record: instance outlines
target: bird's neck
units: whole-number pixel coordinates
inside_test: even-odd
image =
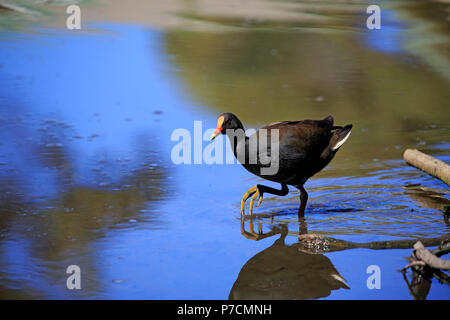
[[[233,130],[227,130],[226,134],[228,137],[234,154],[237,159],[239,150],[243,150],[240,152],[246,152],[249,138],[245,135],[245,131],[243,127]]]

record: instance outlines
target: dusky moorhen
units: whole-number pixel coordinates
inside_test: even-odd
[[[218,116],[217,127],[211,138],[212,141],[218,134],[226,134],[230,140],[234,155],[243,166],[250,172],[258,176],[281,184],[281,190],[258,184],[249,189],[244,195],[241,201],[241,215],[244,215],[245,201],[252,196],[250,201],[249,210],[252,215],[254,200],[258,198],[257,207],[261,204],[264,192],[284,197],[289,191],[287,185],[292,185],[300,190],[300,206],[298,212],[299,217],[304,216],[308,195],[303,185],[309,178],[324,168],[333,158],[338,150],[351,134],[352,124],[343,127],[334,125],[333,117],[329,116],[322,120],[284,121],[270,124],[261,128],[248,138],[244,133],[244,128],[237,116],[231,113],[224,113]],[[277,161],[278,171],[273,174],[263,174],[261,169],[270,167],[273,163],[267,164],[267,157],[272,161]],[[272,146],[272,134],[275,134],[274,129],[278,129],[278,139],[274,139],[277,144],[278,158],[271,158],[275,145]],[[256,150],[257,157],[256,161],[250,161],[249,151],[252,150],[251,141],[256,141]],[[260,133],[264,129],[266,141],[262,146]],[[236,134],[240,130],[244,134]],[[241,155],[245,151],[244,157]]]

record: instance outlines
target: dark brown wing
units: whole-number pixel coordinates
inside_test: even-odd
[[[317,156],[317,158],[328,145],[332,134],[333,120],[330,116],[323,120],[286,121],[270,124],[262,128],[269,130],[275,129],[279,129],[280,151],[280,157],[288,159],[293,158],[302,158],[307,157],[313,159]]]
[[[271,140],[272,130],[277,129],[279,136],[279,170],[275,175],[267,176],[259,174],[259,166],[244,166],[250,171],[269,180],[290,184],[300,184],[318,171],[323,168],[320,157],[321,153],[327,148],[332,135],[333,121],[331,116],[323,120],[284,121],[270,124],[260,129],[266,129],[268,134],[268,143]],[[269,143],[269,147],[266,154],[270,157],[272,154],[272,147]]]

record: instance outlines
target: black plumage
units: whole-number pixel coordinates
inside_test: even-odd
[[[244,196],[241,203],[241,211],[243,215],[245,201],[253,195],[250,204],[250,212],[253,207],[253,201],[259,196],[258,206],[261,202],[263,193],[269,193],[283,196],[288,193],[287,184],[297,187],[301,193],[301,203],[298,214],[303,217],[307,199],[307,191],[302,187],[309,178],[324,168],[332,160],[336,153],[349,136],[352,128],[352,124],[342,127],[334,125],[333,117],[329,116],[322,120],[285,121],[273,123],[261,128],[248,138],[243,132],[244,128],[239,119],[233,113],[224,113],[219,116],[216,130],[212,138],[219,134],[225,134],[230,138],[234,154],[245,168],[250,172],[265,179],[279,183],[283,186],[280,190],[260,185],[251,188]],[[251,158],[252,153],[256,155],[256,158]],[[270,173],[264,173],[263,167]],[[278,169],[270,172],[270,168]],[[251,150],[256,150],[256,154],[251,152]],[[251,149],[252,144],[256,149]],[[278,133],[278,139],[275,138]],[[265,141],[261,141],[266,137]]]

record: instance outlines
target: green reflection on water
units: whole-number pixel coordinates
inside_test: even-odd
[[[438,144],[446,140],[449,121],[448,104],[449,97],[448,81],[438,74],[431,71],[422,60],[409,54],[387,54],[374,51],[367,47],[358,36],[350,34],[326,34],[257,32],[220,34],[210,33],[197,33],[177,31],[166,33],[166,50],[174,56],[173,62],[179,67],[179,74],[197,100],[204,105],[217,110],[217,114],[224,112],[234,112],[248,126],[260,126],[267,123],[283,120],[320,119],[332,113],[338,126],[353,122],[355,128],[351,140],[341,152],[359,158],[355,163],[366,163],[369,158],[392,159],[400,158],[402,149],[407,146]],[[335,161],[343,158],[341,153]]]

